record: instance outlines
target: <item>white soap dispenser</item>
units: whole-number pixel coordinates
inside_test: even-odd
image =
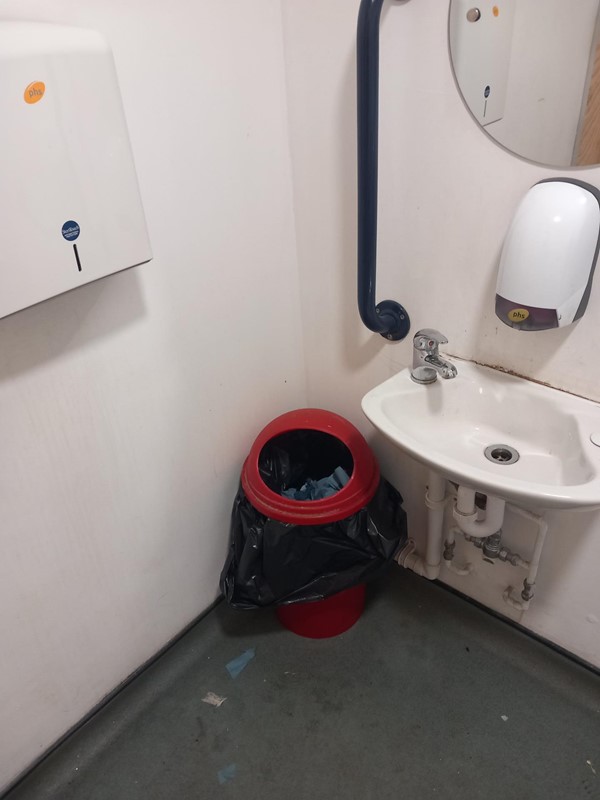
[[[552,178],[537,183],[530,189],[521,202],[511,224],[502,249],[497,286],[495,311],[500,320],[507,325],[520,330],[533,331],[566,326],[578,320],[584,314],[588,301],[600,244],[600,193],[596,187],[578,180],[566,178]]]

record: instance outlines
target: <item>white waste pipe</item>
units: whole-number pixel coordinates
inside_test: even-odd
[[[477,514],[475,499],[476,491],[468,487],[462,485],[458,485],[457,490],[455,504],[456,508],[460,509],[460,513],[465,516],[472,516],[476,518]]]
[[[430,580],[438,579],[440,573],[442,557],[444,512],[446,502],[454,493],[452,487],[446,495],[447,481],[433,470],[429,470],[428,490],[425,499],[428,516],[426,554],[424,558],[416,552],[414,540],[410,539],[396,558],[399,564]],[[450,527],[445,544],[451,547],[455,542],[456,532],[464,533],[473,538],[484,538],[498,532],[502,527],[507,502],[500,498],[488,495],[484,519],[478,519],[478,512],[475,503],[475,490],[459,485],[452,513],[459,528]],[[539,527],[532,557],[529,562],[520,558],[516,566],[527,567],[528,573],[520,597],[510,585],[503,593],[504,600],[515,609],[524,611],[528,609],[533,592],[541,555],[548,528],[547,523],[543,517],[521,508],[510,505],[510,510],[534,522]],[[469,562],[462,567],[456,566],[452,560],[445,559],[445,565],[449,570],[459,575],[468,575],[474,568]]]
[[[428,511],[428,524],[426,554],[425,561],[430,570],[437,570],[436,578],[439,574],[442,557],[443,537],[443,526],[446,496],[446,480],[435,471],[429,470],[429,483],[425,501]]]
[[[453,516],[458,526],[462,532],[476,538],[484,538],[498,532],[503,524],[506,502],[502,499],[488,494],[484,520],[478,519],[477,509],[475,505],[475,490],[459,485],[453,511]]]
[[[438,579],[440,573],[442,556],[444,509],[446,501],[446,480],[434,470],[430,470],[425,502],[428,510],[426,553],[424,558],[415,551],[414,541],[410,540],[397,558],[399,564],[430,580]]]
[[[535,544],[534,551],[530,564],[529,573],[527,578],[527,582],[532,588],[534,583],[535,585],[541,557],[541,552],[544,544],[548,529],[548,525],[546,521],[540,518],[539,525],[539,529]]]
[[[548,524],[544,517],[522,508],[513,505],[509,505],[510,511],[519,515],[531,521],[538,526],[538,533],[536,539],[532,556],[529,562],[525,562],[529,569],[527,581],[530,585],[535,583],[540,562],[542,549],[544,545],[548,529]]]
[[[444,562],[447,569],[455,574],[463,576],[468,575],[473,571],[473,564],[469,562],[466,562],[463,567],[457,566],[452,559],[445,558]],[[451,526],[448,531],[445,542],[445,548],[448,547],[453,554],[454,549],[456,532],[462,533],[458,527]]]
[[[515,513],[535,523],[538,527],[538,531],[532,556],[528,564],[528,575],[524,582],[522,591],[518,597],[510,585],[503,593],[504,600],[512,607],[520,611],[525,611],[529,608],[530,602],[534,593],[534,587],[539,567],[542,551],[545,541],[548,529],[548,524],[544,517],[516,506],[510,505],[511,512]]]

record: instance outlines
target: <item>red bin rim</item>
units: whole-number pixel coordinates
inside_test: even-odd
[[[249,501],[259,512],[278,521],[304,525],[318,525],[341,520],[354,514],[371,501],[379,485],[380,473],[376,459],[364,437],[348,420],[332,412],[316,408],[306,408],[288,412],[272,420],[257,437],[243,466],[241,479],[242,487]],[[353,470],[347,485],[329,498],[311,501],[297,501],[282,496],[270,489],[264,482],[259,471],[259,459],[261,451],[270,440],[284,433],[303,429],[323,432],[336,438],[348,448],[353,460]]]

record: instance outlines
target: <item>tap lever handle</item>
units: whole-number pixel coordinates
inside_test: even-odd
[[[428,351],[433,353],[437,351],[439,345],[447,343],[448,339],[440,332],[434,329],[425,328],[418,331],[414,336],[413,341],[413,345],[415,349]]]

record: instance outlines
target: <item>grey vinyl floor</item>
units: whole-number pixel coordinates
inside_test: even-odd
[[[236,800],[366,800],[447,798],[571,800],[600,798],[600,677],[442,588],[396,568],[378,585],[370,588],[368,607],[358,625],[338,638],[318,641],[303,639],[281,628],[271,612],[236,612],[221,603],[8,794],[9,800],[142,800],[229,798]],[[236,679],[231,678],[224,665],[252,647],[256,655]],[[202,702],[208,691],[227,698],[219,708]]]

